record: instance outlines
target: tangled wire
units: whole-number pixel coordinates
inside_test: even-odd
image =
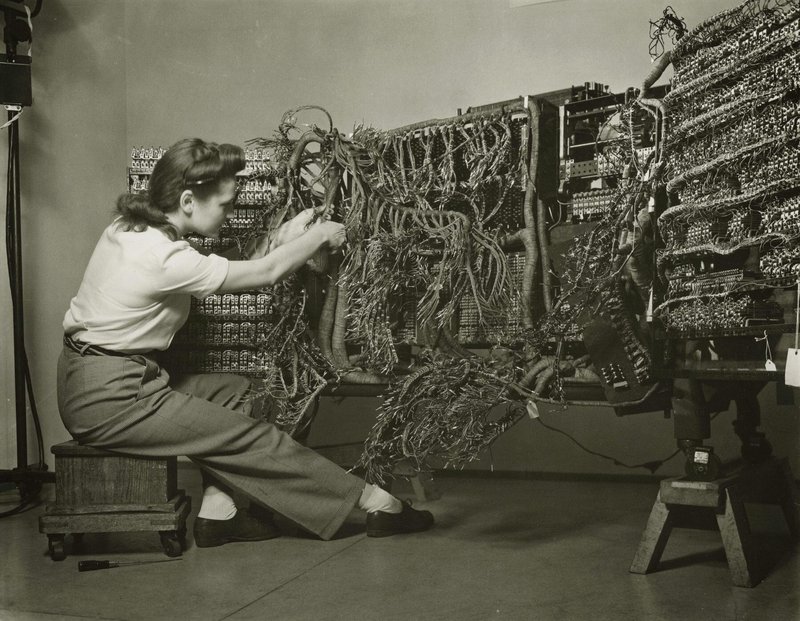
[[[668,34],[673,45],[683,37],[687,30],[685,22],[682,18],[678,17],[674,10],[671,6],[667,6],[664,10],[661,18],[655,21],[650,21],[650,40],[649,51],[650,57],[654,60],[658,58],[664,53],[665,49],[663,38],[665,33]]]
[[[567,336],[576,336],[590,315],[618,315],[615,326],[632,350],[643,345],[623,322],[626,286],[641,303],[649,290],[647,205],[654,193],[657,159],[640,160],[634,145],[635,117],[661,114],[644,100],[620,106],[617,130],[621,140],[602,154],[619,166],[620,182],[606,216],[568,251],[558,299],[552,299],[553,284],[548,245],[548,206],[539,188],[541,113],[537,103],[420,124],[388,132],[358,126],[349,138],[336,131],[327,112],[328,128],[296,124],[298,110],[319,109],[312,105],[286,114],[273,138],[250,141],[275,153],[274,178],[283,202],[269,216],[273,225],[307,207],[346,223],[348,246],[342,257],[327,257],[318,277],[324,296],[314,322],[297,320],[307,309],[307,292],[293,298],[281,328],[263,339],[263,354],[284,356],[274,363],[283,370],[267,383],[272,396],[292,395],[300,373],[298,364],[318,365],[317,353],[328,364],[306,372],[307,397],[288,399],[294,405],[283,412],[284,423],[296,429],[308,416],[308,405],[326,382],[389,384],[385,399],[360,461],[371,479],[381,481],[399,459],[410,459],[418,468],[436,457],[451,466],[473,459],[524,414],[524,402],[539,399],[564,402],[564,380],[598,382],[588,357],[563,354],[560,344]],[[471,308],[484,332],[499,335],[488,358],[475,356],[456,336],[466,308]],[[411,367],[400,364],[396,345],[405,338],[421,350]],[[522,249],[519,282],[510,277],[509,250]],[[515,304],[521,316],[510,321],[506,315]],[[415,325],[411,337],[404,329],[410,320]],[[518,326],[513,330],[496,329],[504,323]]]

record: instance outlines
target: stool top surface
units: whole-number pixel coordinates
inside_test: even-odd
[[[150,459],[165,460],[170,458],[131,455],[92,447],[87,445],[83,445],[75,440],[70,440],[51,446],[51,453],[57,456],[103,456],[126,457],[133,459]]]

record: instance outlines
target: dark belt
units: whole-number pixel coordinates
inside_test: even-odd
[[[70,349],[82,355],[110,356],[129,357],[137,354],[134,354],[116,351],[104,348],[100,346],[81,342],[68,335],[64,335],[64,344]],[[148,355],[149,352],[145,352],[137,355]]]

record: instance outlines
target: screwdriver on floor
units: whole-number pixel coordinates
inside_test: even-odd
[[[105,569],[114,568],[122,566],[133,565],[156,563],[176,561],[182,560],[182,558],[172,558],[168,559],[153,560],[141,561],[121,561],[99,560],[84,560],[78,562],[78,568],[79,572],[91,571]]]

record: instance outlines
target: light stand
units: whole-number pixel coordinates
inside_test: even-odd
[[[14,358],[16,422],[16,449],[17,467],[12,470],[0,470],[0,482],[12,482],[17,485],[22,503],[15,509],[2,514],[7,515],[19,512],[37,497],[43,483],[55,481],[55,473],[48,472],[44,460],[41,432],[35,406],[24,340],[23,285],[22,270],[19,135],[18,111],[31,104],[30,57],[16,55],[17,43],[31,40],[31,31],[26,20],[37,15],[41,7],[41,0],[37,0],[34,11],[29,14],[12,7],[3,6],[5,55],[0,61],[0,102],[8,109],[8,158],[6,208],[6,244],[12,305]],[[39,444],[39,463],[34,465],[28,463],[27,405],[28,400],[26,391],[30,391],[30,401]]]

